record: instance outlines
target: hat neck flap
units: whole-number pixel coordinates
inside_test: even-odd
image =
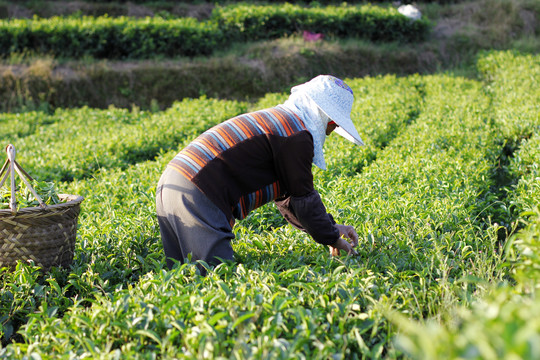
[[[317,105],[310,97],[303,93],[299,92],[290,95],[289,99],[281,105],[292,111],[300,117],[313,138],[314,148],[314,152],[313,163],[322,170],[326,170],[326,165],[324,157],[324,151],[323,147],[326,137],[326,130],[329,119],[324,114]]]

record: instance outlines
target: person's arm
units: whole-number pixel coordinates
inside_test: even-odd
[[[305,232],[305,230],[300,222],[296,217],[293,212],[290,208],[290,196],[274,200],[276,206],[280,212],[282,216],[286,219],[289,224],[298,229]]]
[[[337,224],[331,214],[327,213],[330,220],[339,233],[339,237],[333,244],[327,244],[330,250],[330,254],[337,257],[342,249],[349,254],[357,255],[354,249],[358,244],[358,236],[353,226],[350,226]],[[297,218],[293,210],[290,205],[291,198],[289,197],[280,199],[276,199],[275,203],[282,216],[294,227],[302,231],[308,232]],[[350,242],[343,238],[348,238],[352,241]]]
[[[326,245],[331,245],[335,243],[339,237],[339,230],[334,226],[336,223],[331,215],[327,213],[319,195],[315,190],[313,190],[304,196],[297,197],[291,196],[281,199],[277,199],[275,202],[278,209],[285,219],[292,225],[298,229],[306,232],[311,235],[316,242]]]
[[[282,148],[277,160],[277,171],[289,195],[286,199],[276,200],[276,205],[287,221],[296,227],[308,233],[317,242],[337,249],[333,253],[341,249],[351,252],[353,246],[357,246],[358,238],[354,229],[341,225],[337,225],[332,216],[327,211],[318,193],[313,186],[313,176],[311,170],[313,155],[313,141],[310,133],[306,132],[290,138]],[[352,240],[352,245],[340,237],[345,236]]]

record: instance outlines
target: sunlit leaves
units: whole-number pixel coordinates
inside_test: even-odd
[[[489,84],[463,78],[439,75],[397,78],[393,76],[346,80],[357,94],[352,117],[367,146],[359,148],[332,134],[325,145],[329,171],[314,170],[315,185],[336,221],[355,226],[361,238],[357,256],[330,257],[327,249],[285,223],[272,204],[260,208],[234,227],[235,262],[218,265],[202,278],[195,264],[179,264],[171,271],[166,269],[155,216],[154,189],[165,164],[202,129],[248,108],[246,104],[199,99],[177,104],[176,108],[157,114],[119,110],[60,110],[39,128],[45,136],[51,128],[68,129],[70,120],[89,140],[73,138],[55,156],[66,164],[82,162],[101,148],[115,148],[118,152],[100,153],[107,165],[65,184],[70,193],[85,195],[73,267],[43,275],[25,263],[12,272],[2,271],[1,320],[4,342],[12,340],[0,353],[13,358],[36,356],[96,357],[165,358],[306,358],[392,358],[407,354],[437,358],[481,354],[535,355],[536,348],[526,346],[537,340],[537,323],[530,319],[538,304],[531,298],[513,298],[519,289],[532,295],[537,282],[519,282],[537,273],[538,226],[534,210],[523,213],[528,231],[510,239],[507,254],[512,262],[504,263],[504,226],[491,223],[494,208],[508,207],[508,199],[499,197],[493,175],[503,145],[497,108],[510,102],[497,103]],[[519,186],[507,190],[516,209],[535,197],[537,135],[532,135],[509,164]],[[104,138],[93,134],[82,125],[86,114],[92,124],[110,125]],[[36,130],[21,125],[21,132],[5,128],[15,139],[37,139]],[[150,149],[158,142],[160,151],[150,150],[146,156],[126,156],[139,146]],[[271,94],[258,104],[270,106],[283,100],[287,95]],[[164,127],[169,132],[177,131],[177,138],[160,137]],[[442,324],[424,328],[411,319]],[[29,152],[41,157],[41,153],[27,141]],[[401,336],[397,349],[392,340],[398,332]]]

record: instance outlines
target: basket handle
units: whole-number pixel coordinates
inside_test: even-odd
[[[11,195],[10,208],[13,214],[17,214],[17,204],[15,194],[16,194],[15,177],[15,172],[17,172],[19,176],[30,190],[38,202],[41,208],[46,208],[46,205],[25,177],[28,177],[31,181],[33,178],[16,162],[16,152],[15,148],[11,143],[6,146],[7,157],[8,157],[1,170],[0,171],[0,179],[5,172],[5,174],[0,182],[0,189],[7,179],[10,174],[11,190]]]

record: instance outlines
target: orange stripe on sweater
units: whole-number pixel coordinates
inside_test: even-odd
[[[265,118],[261,115],[256,113],[253,113],[252,116],[254,117],[258,124],[259,124],[265,129],[267,133],[273,133],[272,129],[269,127],[267,123]]]
[[[217,149],[211,141],[205,137],[201,137],[196,141],[198,141],[208,149],[211,151],[214,156],[218,156],[221,152],[221,149]]]
[[[235,143],[234,139],[228,134],[226,130],[218,126],[213,130],[215,131],[226,141],[229,147],[232,147]]]
[[[289,136],[295,132],[293,130],[286,118],[281,112],[277,111],[271,111],[271,112],[283,126],[287,134],[287,136]]]
[[[206,159],[202,158],[196,153],[188,148],[184,148],[183,152],[188,155],[189,158],[198,164],[201,168],[205,166],[207,162]]]
[[[168,166],[169,166],[174,170],[178,172],[188,179],[189,180],[191,180],[193,178],[191,174],[185,169],[174,163],[169,163]]]
[[[244,133],[248,138],[250,138],[254,136],[254,134],[249,127],[246,124],[245,125],[241,119],[236,119],[234,122]]]

